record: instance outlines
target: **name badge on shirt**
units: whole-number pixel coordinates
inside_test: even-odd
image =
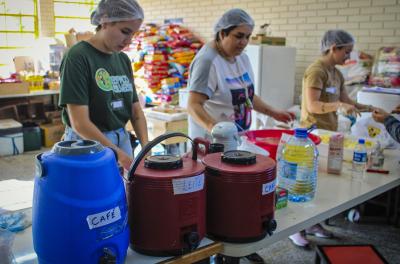
[[[326,88],[326,92],[332,94],[336,94],[336,90],[337,88],[333,86],[331,87]]]
[[[113,110],[117,110],[123,108],[123,101],[121,98],[120,100],[116,100],[111,102],[111,103]]]

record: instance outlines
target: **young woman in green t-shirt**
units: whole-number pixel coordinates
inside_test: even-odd
[[[133,80],[133,74],[130,60],[126,54],[120,51],[130,44],[133,36],[138,30],[144,20],[143,10],[135,0],[101,0],[91,16],[91,23],[97,27],[95,35],[88,40],[79,42],[72,47],[64,57],[60,68],[61,82],[60,105],[63,109],[62,117],[66,128],[64,140],[89,139],[95,140],[106,146],[113,148],[116,152],[121,165],[128,170],[132,162],[132,149],[130,141],[130,135],[125,129],[126,122],[130,120],[136,135],[143,147],[148,141],[147,124],[137,96]]]

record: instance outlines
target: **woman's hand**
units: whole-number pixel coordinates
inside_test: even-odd
[[[119,163],[125,170],[129,171],[131,165],[133,161],[133,159],[123,151],[119,149],[117,151],[118,161]]]
[[[276,110],[271,116],[278,121],[284,122],[287,123],[295,119],[295,114],[291,112],[287,111]]]
[[[393,111],[392,109],[392,113],[399,114],[400,114],[400,105],[398,105]]]
[[[388,113],[384,110],[379,108],[375,108],[375,109],[372,114],[373,119],[377,122],[381,123],[385,122],[384,121],[390,114]]]
[[[361,114],[360,112],[354,105],[340,102],[339,105],[338,110],[336,110],[340,113],[344,113],[342,114],[348,115],[361,116]]]

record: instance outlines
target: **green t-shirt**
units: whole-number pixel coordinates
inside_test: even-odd
[[[72,47],[64,57],[61,64],[60,71],[61,83],[59,104],[62,109],[62,117],[64,124],[71,126],[67,111],[67,104],[88,105],[90,120],[102,131],[112,131],[124,127],[127,122],[131,117],[132,111],[131,107],[133,103],[138,101],[136,90],[134,89],[133,74],[130,60],[126,54],[122,52],[115,52],[111,54],[104,53],[98,50],[87,42],[81,41]]]

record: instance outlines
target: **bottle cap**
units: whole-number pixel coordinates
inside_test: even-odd
[[[360,138],[358,141],[359,144],[365,144],[365,139]]]
[[[308,134],[307,132],[307,128],[296,128],[295,131],[295,137],[302,138],[307,138]]]

